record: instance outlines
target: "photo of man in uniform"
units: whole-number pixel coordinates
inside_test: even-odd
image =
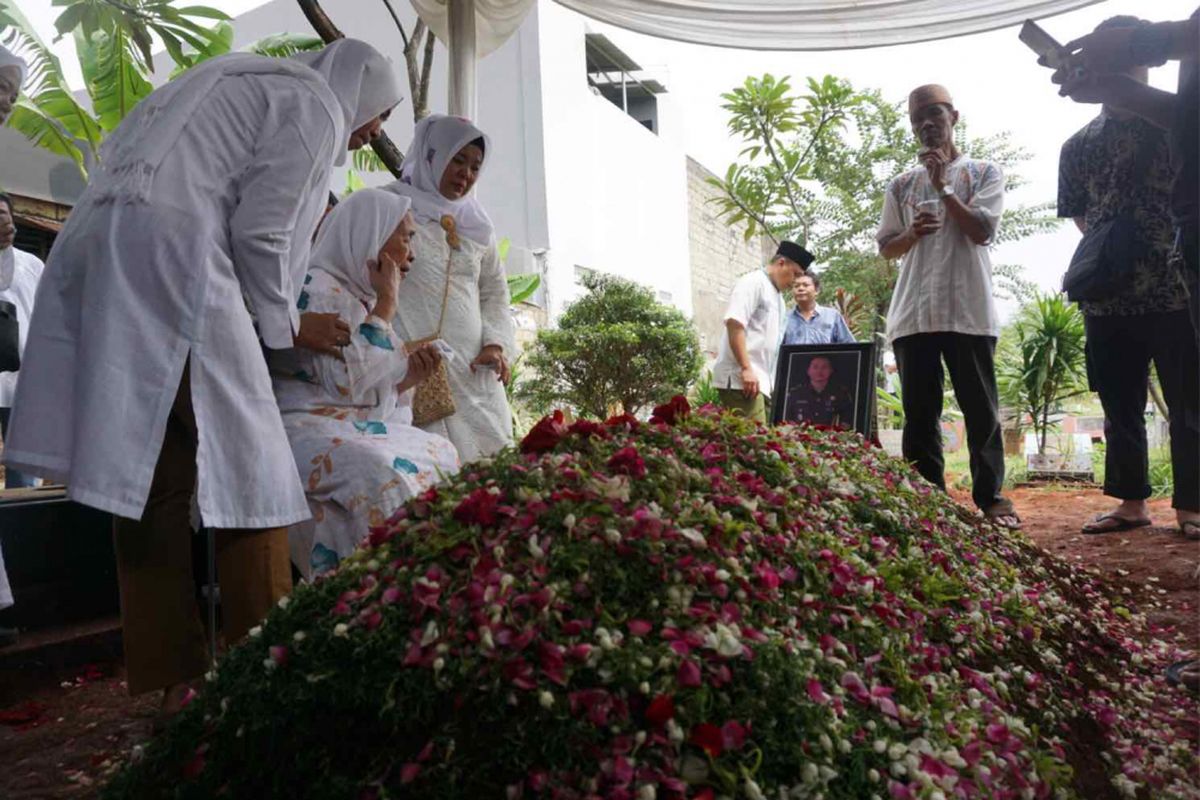
[[[809,361],[802,382],[787,389],[784,416],[785,420],[821,425],[853,428],[855,421],[855,397],[853,389],[836,377],[836,370],[830,355],[813,355]],[[851,358],[858,358],[857,354],[852,354]]]

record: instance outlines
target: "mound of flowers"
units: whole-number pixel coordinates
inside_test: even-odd
[[[692,414],[680,397],[642,424],[631,417],[566,424],[560,414],[542,420],[521,444],[411,502],[334,575],[299,589],[211,673],[199,697],[113,781],[106,796],[129,798],[526,798],[697,799],[1192,797],[1197,761],[1184,731],[1195,726],[1195,702],[1159,678],[1173,651],[1150,636],[1144,619],[1097,579],[1041,552],[1022,537],[978,521],[856,434],[787,426],[768,429],[707,409]]]

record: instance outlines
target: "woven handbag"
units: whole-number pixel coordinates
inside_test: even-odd
[[[416,387],[413,399],[413,425],[424,426],[453,415],[457,410],[449,382],[447,362],[443,359],[436,370],[423,382]],[[457,249],[458,242],[452,219],[448,229],[444,218],[441,225],[447,230],[447,239],[450,249],[446,264],[446,278],[438,324],[435,332],[431,335],[407,344],[407,348],[410,352],[417,347],[440,338],[447,306],[450,283],[453,250]]]

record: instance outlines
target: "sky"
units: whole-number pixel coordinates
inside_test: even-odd
[[[856,88],[878,88],[889,100],[902,101],[913,87],[932,82],[946,84],[973,135],[980,136],[1006,131],[1032,156],[1019,170],[1029,184],[1006,198],[1012,204],[1055,200],[1058,155],[1062,142],[1099,112],[1097,106],[1079,105],[1058,96],[1047,71],[1037,66],[1033,54],[1017,40],[1017,27],[967,37],[878,49],[810,53],[760,52],[712,48],[652,38],[598,24],[593,27],[606,33],[668,89],[670,103],[682,125],[686,152],[720,175],[736,157],[743,144],[728,135],[720,94],[742,83],[747,75],[790,75],[793,87],[803,87],[805,78],[831,74],[848,79]],[[997,247],[993,262],[1021,264],[1026,277],[1045,290],[1057,290],[1079,236],[1072,225],[1064,225],[1056,232]],[[1197,0],[1106,0],[1073,12],[1040,20],[1042,27],[1063,43],[1090,31],[1101,21],[1117,14],[1144,15],[1153,20],[1184,19],[1196,9]],[[20,6],[47,41],[53,37],[53,21],[61,9],[52,8],[50,0],[21,0]],[[262,0],[204,0],[233,16],[262,4]],[[1151,71],[1151,84],[1173,92],[1178,71],[1174,64]],[[72,81],[78,84],[75,61],[69,39],[56,46]],[[1013,304],[1001,302],[1002,314],[1009,315]]]

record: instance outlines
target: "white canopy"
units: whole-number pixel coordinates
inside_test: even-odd
[[[864,48],[903,44],[982,32],[1066,12],[1100,0],[556,0],[561,4],[597,20],[649,35],[707,45],[756,50],[827,50]],[[476,56],[481,57],[499,47],[520,24],[534,0],[473,0],[476,13]],[[449,41],[448,4],[454,0],[411,0],[420,15],[443,41]]]

